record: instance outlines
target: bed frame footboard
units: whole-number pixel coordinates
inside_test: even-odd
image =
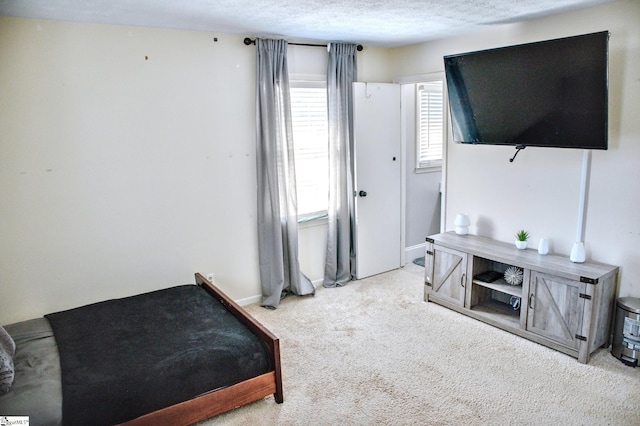
[[[195,273],[196,284],[202,287],[257,336],[262,340],[269,353],[271,365],[271,371],[228,387],[217,389],[194,398],[144,415],[122,424],[129,426],[156,425],[160,424],[189,425],[233,409],[273,394],[277,403],[283,403],[283,393],[280,356],[279,339],[200,273]]]
[[[122,424],[128,426],[153,426],[162,424],[179,425],[190,425],[260,399],[275,393],[275,375],[272,371],[228,387],[216,390],[199,396],[195,398],[142,416]]]
[[[271,366],[275,376],[275,382],[276,390],[274,394],[276,402],[283,403],[283,396],[280,353],[279,338],[275,335],[249,314],[245,310],[229,297],[220,290],[212,283],[200,273],[196,273],[195,276],[196,283],[204,288],[222,304],[248,328],[263,341],[267,348],[271,359]]]

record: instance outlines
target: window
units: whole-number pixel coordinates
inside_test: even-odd
[[[326,82],[311,82],[291,81],[290,86],[294,152],[295,159],[298,208],[298,217],[300,222],[325,216],[327,211],[328,203],[328,135],[327,100]]]
[[[445,128],[445,111],[443,89],[443,80],[434,80],[416,84],[416,108],[417,114],[416,145],[417,149],[416,162],[416,171],[423,171],[440,170],[442,164]]]

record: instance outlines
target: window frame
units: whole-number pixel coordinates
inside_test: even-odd
[[[304,226],[302,227],[312,226],[321,221],[326,221],[328,217],[328,193],[327,198],[326,208],[322,210],[300,214],[298,212],[298,224]],[[326,97],[326,89],[327,85],[325,80],[290,79],[289,86],[290,84],[290,89],[301,88],[324,89]],[[328,154],[328,123],[327,121],[327,156]],[[294,153],[296,144],[295,138],[292,135],[294,147]],[[329,169],[326,170],[327,176],[327,182],[328,180]],[[297,167],[296,169],[296,175],[298,172]],[[296,183],[296,188],[298,188],[297,181]],[[295,197],[299,197],[297,193]]]
[[[447,128],[448,130],[448,103],[446,91],[446,82],[443,73],[438,73],[437,75],[431,76],[422,79],[415,83],[415,162],[415,172],[419,173],[438,172],[442,171],[448,137]],[[440,82],[442,86],[442,94],[441,145],[440,159],[428,160],[425,162],[421,161],[422,153],[422,146],[420,138],[421,118],[421,90],[420,85],[433,82]]]

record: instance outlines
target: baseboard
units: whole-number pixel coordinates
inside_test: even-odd
[[[242,299],[240,299],[235,301],[238,305],[242,306],[246,306],[257,303],[260,303],[262,299],[262,295],[257,295]],[[318,279],[311,282],[316,289],[322,286],[323,282],[323,279]]]
[[[415,259],[419,257],[423,257],[425,253],[426,243],[422,243],[417,245],[406,247],[404,251],[405,259],[405,264],[411,262]]]
[[[257,303],[260,303],[262,299],[262,295],[257,295],[242,299],[240,299],[235,301],[238,305],[242,306],[246,306]]]
[[[424,256],[424,254],[426,247],[426,243],[422,243],[417,245],[405,248],[404,252],[405,260],[404,264],[412,262],[416,258]],[[257,295],[246,298],[237,300],[235,301],[241,306],[246,306],[252,304],[261,302],[261,295]],[[323,285],[323,278],[315,280],[312,281],[313,287],[317,289]]]
[[[413,260],[419,257],[423,257],[425,252],[426,247],[426,243],[423,243],[409,247],[405,247],[404,252],[404,260],[403,265],[409,263],[413,262]],[[246,306],[252,304],[261,302],[261,295],[257,295],[246,298],[237,300],[235,301],[241,306]],[[317,289],[323,285],[323,278],[312,281],[313,287]]]

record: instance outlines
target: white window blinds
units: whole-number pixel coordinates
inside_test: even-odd
[[[444,120],[445,116],[444,106],[443,83],[441,80],[430,81],[416,84],[417,92],[416,91],[417,110],[417,144],[416,169],[440,168],[442,164],[445,129],[445,124]]]
[[[296,174],[296,178],[298,205],[298,217],[316,217],[326,213],[328,202],[328,135],[327,96],[325,84],[321,82],[306,82],[292,81],[290,91]]]

